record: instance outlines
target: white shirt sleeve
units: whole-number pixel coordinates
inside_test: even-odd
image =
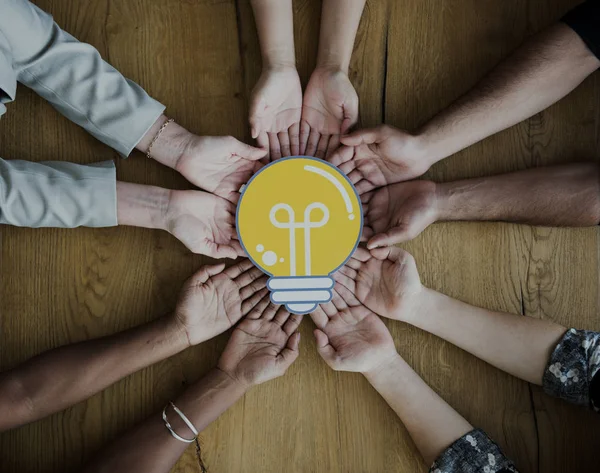
[[[4,107],[1,103],[12,99],[10,85],[2,86],[2,82],[10,83],[10,73],[6,70],[4,80],[2,71],[8,61],[12,64],[12,73],[22,83],[50,102],[59,112],[85,129],[99,140],[118,151],[122,156],[127,156],[147,132],[164,110],[164,106],[152,98],[137,84],[125,78],[115,69],[103,60],[97,50],[89,44],[82,43],[64,31],[55,23],[50,15],[26,0],[0,0],[0,86],[4,92],[4,101],[0,96],[0,108]]]

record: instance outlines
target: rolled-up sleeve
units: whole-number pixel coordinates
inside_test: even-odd
[[[8,161],[0,159],[0,224],[7,224],[25,227],[53,227],[70,228],[82,226],[93,227],[117,226],[116,193],[116,170],[112,160],[91,165],[82,165],[60,162],[45,162],[35,163],[17,160]]]
[[[555,348],[549,360],[543,379],[543,389],[548,394],[563,399],[568,402],[590,408],[596,411],[600,411],[600,334],[592,331],[578,330],[572,328],[567,331]]]
[[[517,469],[511,461],[505,457],[500,448],[481,430],[477,429],[468,433],[457,440],[443,452],[430,469],[430,473],[518,473]]]
[[[53,20],[51,16],[26,0],[0,0],[0,32],[10,44],[12,64],[18,81],[29,87],[52,104],[57,110],[101,141],[119,152],[122,156],[127,156],[147,132],[164,110],[164,106],[152,98],[137,84],[125,78],[114,68],[103,60],[97,50],[89,44],[82,43],[61,29]]]

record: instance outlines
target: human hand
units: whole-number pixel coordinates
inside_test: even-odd
[[[360,302],[354,295],[347,291],[339,292],[337,284],[331,302],[319,306],[310,316],[317,327],[314,331],[318,352],[327,364],[334,370],[366,373],[374,370],[397,354],[393,340],[387,328],[378,316]]]
[[[329,158],[330,162],[341,169],[355,186],[360,195],[382,186],[413,179],[425,173],[433,163],[425,154],[418,137],[407,132],[384,125],[373,129],[359,130],[340,138],[343,146]]]
[[[269,151],[267,157],[269,162],[286,156],[300,155],[299,131],[302,108],[302,90],[300,80],[296,68],[291,65],[264,69],[252,93],[250,104],[250,115],[249,120],[251,128],[252,137],[257,140],[260,147]]]
[[[396,247],[385,247],[369,251],[363,248],[358,248],[348,262],[332,276],[336,281],[336,290],[347,298],[355,298],[375,313],[390,318],[407,322],[417,315],[421,300],[425,292],[421,282],[414,258],[408,252]]]
[[[201,191],[188,190],[182,191],[172,189],[164,215],[162,227],[185,244],[188,249],[195,253],[202,254],[215,258],[230,258],[234,259],[245,254],[237,238],[235,227],[235,206],[230,202],[220,197]]]
[[[260,269],[256,268],[248,258],[225,269],[225,264],[205,266],[187,280],[182,289],[173,317],[176,327],[185,334],[190,345],[195,345],[212,338],[226,331],[252,310],[263,298],[268,292],[266,285],[267,278]]]
[[[300,152],[305,155],[321,158],[328,156],[339,147],[340,135],[346,133],[358,121],[358,109],[359,101],[358,96],[346,73],[342,71],[325,68],[317,68],[312,74],[304,94],[302,109],[302,119],[300,127]]]
[[[267,151],[247,145],[230,136],[222,137],[193,136],[192,134],[175,167],[189,181],[201,188],[225,199],[235,204],[240,198],[239,190],[262,165],[257,161],[266,156]]]
[[[392,245],[410,240],[416,237],[427,227],[438,220],[439,216],[438,203],[435,183],[430,181],[417,180],[385,186],[367,193],[361,196],[364,209],[364,226],[363,237],[368,239],[367,247],[370,249]]]
[[[300,340],[300,334],[297,330],[303,316],[288,313],[283,307],[279,307],[271,303],[267,294],[235,329],[217,365],[219,369],[226,373],[233,379],[248,387],[262,383],[283,375],[298,356],[298,348]]]

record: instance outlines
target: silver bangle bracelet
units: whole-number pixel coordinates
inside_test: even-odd
[[[178,440],[185,443],[193,443],[197,439],[198,431],[182,412],[171,402],[166,405],[162,412],[162,416],[165,426],[173,437]],[[176,433],[170,424],[168,420],[166,411],[169,406],[172,406],[175,412],[179,415],[182,420],[190,429],[194,434],[194,438],[189,439],[182,437]]]

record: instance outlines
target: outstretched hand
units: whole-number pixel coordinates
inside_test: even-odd
[[[262,165],[257,161],[266,156],[267,151],[247,145],[230,136],[224,137],[213,137],[192,135],[177,162],[175,169],[181,173],[189,181],[201,188],[225,199],[235,204],[239,199],[239,190]]]
[[[360,302],[352,293],[343,290],[339,293],[337,284],[332,301],[321,305],[310,315],[317,327],[314,331],[319,354],[329,366],[335,370],[365,373],[376,369],[392,357],[396,356],[396,351],[393,340],[386,326],[376,314]]]
[[[368,240],[367,245],[369,249],[386,246],[390,246],[410,240],[416,237],[431,224],[437,221],[439,216],[436,192],[436,184],[430,181],[417,180],[389,185],[361,195],[364,211],[364,223],[363,238]]]
[[[229,341],[218,363],[218,368],[246,387],[263,383],[272,379],[282,376],[299,355],[298,348],[300,340],[300,333],[296,331],[302,319],[300,315],[291,314],[283,307],[279,307],[271,303],[268,295],[265,295],[233,332]]]
[[[268,150],[267,161],[272,161],[283,157],[300,154],[300,145],[299,138],[302,107],[302,90],[299,77],[295,67],[279,67],[264,70],[252,93],[250,104],[250,115],[249,119],[252,136],[261,148]]]
[[[230,202],[220,197],[205,192],[192,190],[180,191],[171,191],[164,219],[164,228],[186,245],[192,252],[209,256],[215,258],[230,258],[234,259],[245,254],[237,238],[235,227],[235,206]]]
[[[407,132],[385,125],[376,128],[359,130],[341,138],[342,147],[328,158],[332,164],[339,167],[348,177],[355,186],[360,195],[382,186],[413,179],[425,173],[432,164],[422,152],[418,143],[418,139]]]
[[[424,292],[414,258],[403,249],[395,247],[387,247],[369,251],[359,247],[349,261],[333,275],[336,282],[336,289],[347,298],[355,297],[358,301],[374,312],[382,316],[407,322],[418,314],[420,299]]]
[[[358,109],[359,101],[358,96],[346,73],[338,70],[330,70],[323,68],[317,68],[313,73],[305,90],[302,107],[302,120],[300,128],[300,150],[301,154],[323,158],[330,155],[340,146],[340,135],[345,134],[358,121]]]
[[[175,323],[185,334],[190,345],[195,345],[219,335],[230,328],[253,309],[268,292],[266,285],[267,277],[247,259],[226,268],[224,264],[205,266],[187,280],[182,289],[174,314]]]

